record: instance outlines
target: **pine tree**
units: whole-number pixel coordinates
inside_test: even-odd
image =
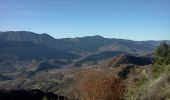
[[[170,64],[170,47],[167,43],[163,42],[164,43],[161,43],[159,47],[155,50],[154,55],[154,63],[159,65]]]

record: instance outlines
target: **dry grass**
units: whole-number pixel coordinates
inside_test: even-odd
[[[153,81],[149,84],[147,88],[147,92],[149,93],[149,97],[146,98],[151,98],[148,100],[167,100],[168,99],[169,100],[170,98],[170,79],[169,81],[170,77],[170,74],[165,74],[167,75],[161,75],[158,79]]]
[[[123,97],[125,90],[125,86],[123,84],[122,80],[119,79],[114,77],[110,74],[104,72],[98,71],[83,71],[75,76],[76,86],[79,91],[80,95],[80,99],[85,100],[121,100]]]
[[[132,93],[133,95],[134,93],[136,97],[137,98],[132,100],[169,100],[170,98],[170,73],[169,75],[170,70],[168,69],[170,69],[170,65],[168,65],[163,73],[161,73],[161,74],[158,78],[150,80],[147,82],[145,83],[144,81],[143,85],[135,85],[138,87],[133,88]],[[129,85],[128,88],[132,89]],[[131,100],[133,99],[128,99]]]

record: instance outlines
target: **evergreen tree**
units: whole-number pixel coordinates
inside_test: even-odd
[[[161,43],[159,47],[155,50],[154,55],[154,63],[160,65],[166,64],[170,64],[170,47],[167,43],[163,42],[164,43]]]

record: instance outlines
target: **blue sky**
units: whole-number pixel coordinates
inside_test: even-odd
[[[137,40],[170,40],[170,0],[0,0],[0,31],[31,31],[39,33],[47,33],[51,35],[56,38],[77,37],[85,36],[100,35],[105,37],[114,38],[119,38]]]

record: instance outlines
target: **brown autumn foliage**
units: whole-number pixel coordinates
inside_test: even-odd
[[[98,71],[83,71],[75,76],[76,86],[80,94],[80,99],[85,100],[122,100],[125,90],[125,86],[123,84],[122,80],[119,79],[110,74],[104,72]]]

